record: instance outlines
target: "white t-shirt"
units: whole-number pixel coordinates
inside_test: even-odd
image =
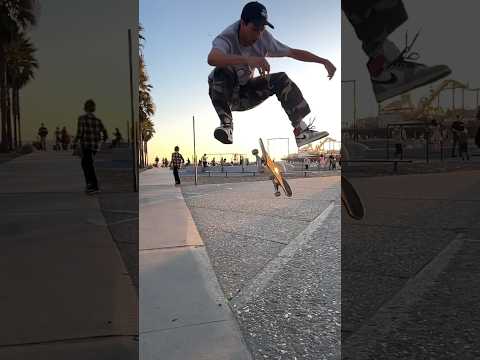
[[[238,34],[240,26],[240,20],[238,20],[220,33],[212,42],[212,49],[217,49],[226,55],[237,55],[253,57],[280,57],[287,56],[291,49],[277,40],[266,30],[264,30],[258,40],[251,46],[243,46],[240,44]],[[237,65],[231,66],[236,70],[240,85],[245,85],[248,80],[253,77],[254,69],[245,64],[243,65]],[[209,74],[209,79],[213,79],[213,71]]]

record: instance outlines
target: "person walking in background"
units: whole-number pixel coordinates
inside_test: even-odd
[[[468,150],[468,131],[465,127],[462,131],[458,131],[459,152],[459,156],[464,160],[465,160],[465,155],[467,160],[470,160],[470,158]]]
[[[307,172],[309,170],[310,160],[308,157],[305,157],[304,160],[304,167]]]
[[[405,131],[402,126],[397,126],[392,129],[392,135],[395,145],[395,156],[399,157],[402,161],[403,159],[404,152],[403,147],[403,143],[405,139]]]
[[[62,149],[64,150],[68,150],[68,147],[70,143],[70,137],[65,126],[64,126],[61,131],[61,137]]]
[[[459,135],[465,128],[465,126],[462,120],[460,115],[457,115],[457,120],[452,123],[451,128],[453,139],[451,155],[452,157],[456,157],[456,149],[459,144]]]
[[[61,132],[59,127],[57,125],[55,132],[55,151],[60,151],[61,149]]]
[[[42,151],[46,151],[46,138],[48,134],[48,130],[45,126],[44,123],[41,123],[41,125],[38,131],[38,134],[40,138],[40,147]]]
[[[334,154],[330,154],[329,159],[329,170],[335,170],[336,168],[336,160],[334,156],[332,155]]]
[[[156,156],[155,161],[155,167],[159,168],[158,167],[159,160],[158,156]]]
[[[99,192],[99,188],[94,166],[94,158],[99,149],[99,144],[101,140],[105,142],[108,137],[107,132],[101,120],[94,115],[96,108],[96,103],[90,99],[85,102],[84,106],[85,114],[78,117],[77,132],[74,142],[76,148],[78,143],[80,147],[81,165],[84,173],[86,184],[86,194],[93,194]]]
[[[123,139],[121,134],[118,128],[115,128],[114,137],[112,141],[111,147],[113,148],[115,147],[122,142]]]
[[[184,159],[182,155],[179,152],[179,147],[175,145],[174,151],[172,154],[171,159],[170,166],[173,171],[174,176],[176,185],[180,185],[181,183],[179,176],[178,171],[183,163],[184,163]]]
[[[431,123],[432,127],[431,134],[431,142],[433,146],[433,150],[436,152],[440,152],[442,150],[441,147],[442,141],[441,126],[439,122],[435,119],[433,119]]]

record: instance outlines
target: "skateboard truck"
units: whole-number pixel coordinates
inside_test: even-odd
[[[279,190],[279,184],[277,180],[272,176],[271,179],[273,183],[274,187],[274,195],[277,197],[279,197],[281,194]]]
[[[282,188],[286,196],[291,197],[292,195],[292,191],[288,183],[282,174],[278,166],[272,161],[265,148],[262,140],[260,137],[259,141],[262,153],[263,166],[268,169],[271,174],[270,178],[273,184],[274,188],[274,195],[278,198],[281,194],[279,189]],[[258,156],[258,150],[254,149],[252,152],[253,155]]]

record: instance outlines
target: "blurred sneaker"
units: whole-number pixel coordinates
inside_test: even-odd
[[[313,130],[313,120],[308,125],[302,120],[298,126],[294,129],[294,133],[297,145],[300,149],[300,147],[310,143],[328,136],[330,134],[325,131],[317,131]]]
[[[413,41],[405,46],[404,50],[400,51],[388,41],[385,42],[390,46],[385,46],[385,52],[369,59],[367,66],[370,73],[373,89],[377,102],[382,102],[393,97],[397,96],[422,86],[429,84],[445,77],[451,74],[451,69],[445,65],[428,66],[414,61],[419,58],[419,54],[415,52],[410,52],[411,49],[418,36],[418,32]]]
[[[341,200],[344,207],[350,217],[356,220],[360,220],[364,218],[365,214],[365,210],[361,200],[358,194],[353,186],[347,179],[347,178],[342,175],[341,178]]]
[[[219,141],[224,144],[232,144],[233,142],[233,127],[224,125],[220,125],[222,126],[217,127],[214,132],[214,137]]]

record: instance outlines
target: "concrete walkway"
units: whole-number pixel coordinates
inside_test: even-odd
[[[0,299],[0,359],[136,359],[138,352],[138,343],[134,340],[137,333],[137,299],[135,291],[100,209],[96,197],[83,194],[84,182],[78,157],[72,157],[71,153],[36,152],[15,159],[0,165],[0,235],[2,247],[0,254],[0,281],[2,288]]]
[[[141,173],[140,180],[140,359],[145,360],[163,359],[174,360],[247,360],[251,359],[235,319],[224,297],[212,268],[202,240],[199,235],[179,188],[174,187],[173,175],[169,169],[155,168]]]

